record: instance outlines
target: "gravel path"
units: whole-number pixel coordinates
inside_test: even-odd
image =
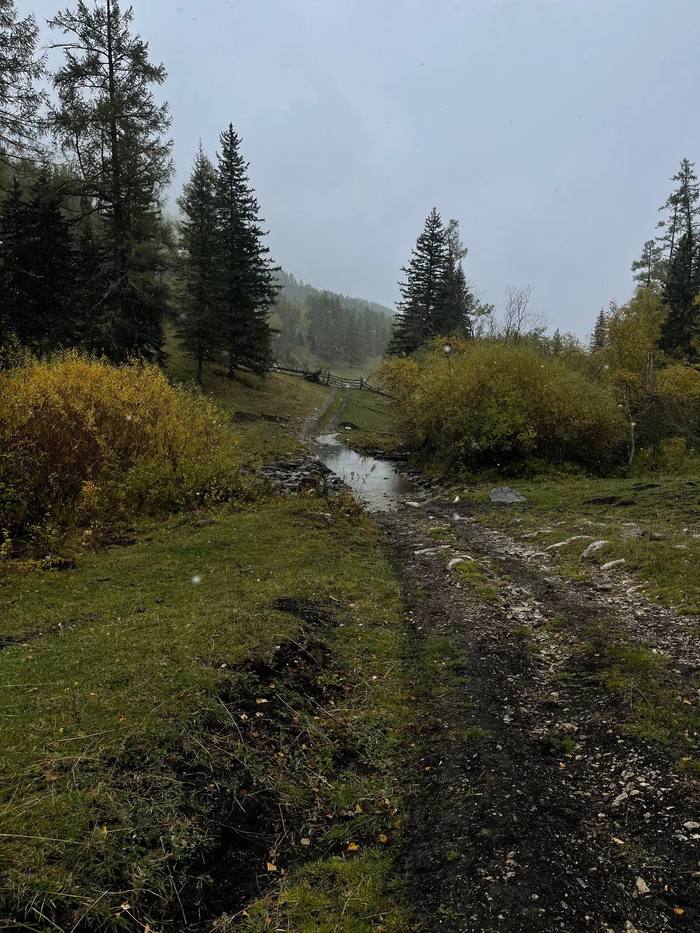
[[[680,703],[698,702],[698,638],[692,622],[645,600],[626,582],[601,574],[597,582],[579,583],[560,577],[550,555],[475,523],[458,505],[425,500],[378,517],[395,570],[403,583],[414,653],[418,656],[429,638],[443,637],[451,642],[450,655],[437,665],[435,681],[424,698],[430,705],[421,722],[420,747],[426,750],[411,810],[403,866],[412,899],[425,919],[425,930],[466,931],[592,931],[653,933],[677,928],[700,930],[700,785],[676,765],[676,756],[654,743],[632,735],[627,727],[628,705],[601,683],[602,660],[592,632],[607,645],[646,646],[668,660]],[[496,587],[496,599],[484,600],[449,561],[475,559]],[[428,528],[448,524],[457,532],[449,547],[435,541]]]

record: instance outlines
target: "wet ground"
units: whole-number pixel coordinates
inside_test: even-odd
[[[630,702],[605,687],[601,673],[607,646],[646,647],[667,660],[679,703],[698,703],[698,639],[694,622],[644,600],[622,576],[601,574],[581,583],[562,577],[553,557],[477,523],[464,507],[440,500],[439,490],[422,491],[399,476],[396,465],[356,454],[334,436],[319,438],[314,451],[373,510],[404,592],[411,650],[418,659],[428,642],[442,639],[447,646],[417,706],[422,712],[416,739],[421,752],[415,794],[409,803],[402,871],[423,930],[456,933],[579,933],[656,933],[676,929],[700,930],[700,784],[679,765],[677,748],[633,734]],[[477,565],[483,580],[479,589],[460,572],[460,562]],[[445,526],[451,530],[444,544],[438,535]]]
[[[415,491],[414,485],[400,474],[395,463],[358,453],[343,442],[342,435],[331,433],[317,436],[309,446],[319,459],[351,489],[356,498],[364,504],[369,511],[391,511]]]

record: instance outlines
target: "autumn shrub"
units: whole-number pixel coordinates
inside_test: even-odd
[[[5,538],[28,540],[58,534],[71,527],[86,527],[101,520],[181,508],[233,496],[239,488],[233,438],[223,415],[214,404],[195,392],[171,386],[158,367],[136,363],[119,367],[70,353],[45,361],[30,360],[0,375],[0,526]]]
[[[621,458],[627,430],[614,392],[554,357],[544,357],[531,347],[494,341],[452,341],[449,354],[438,343],[420,359],[397,359],[384,364],[381,375],[385,386],[395,398],[400,422],[408,443],[445,464],[477,468],[520,463],[533,458],[548,461],[568,461],[589,466],[601,466]]]

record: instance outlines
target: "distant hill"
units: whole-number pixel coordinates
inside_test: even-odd
[[[368,308],[377,313],[393,318],[395,314],[394,310],[377,302],[348,296],[330,291],[319,289],[298,279],[294,275],[281,270],[278,276],[278,281],[283,287],[282,295],[292,302],[296,304],[305,302],[311,295],[326,294],[332,295],[338,298],[342,307],[351,310],[360,311]]]
[[[281,271],[278,278],[281,288],[272,322],[277,331],[275,353],[278,362],[301,366],[360,367],[372,364],[383,355],[391,335],[393,311],[378,303],[319,289],[298,280],[291,274]]]

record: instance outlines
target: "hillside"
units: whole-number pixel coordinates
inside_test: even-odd
[[[280,271],[278,279],[282,286],[271,322],[276,332],[274,350],[277,361],[291,365],[331,367],[344,372],[357,369],[371,370],[383,355],[391,335],[393,312],[383,305],[319,289],[295,279],[293,275]]]

